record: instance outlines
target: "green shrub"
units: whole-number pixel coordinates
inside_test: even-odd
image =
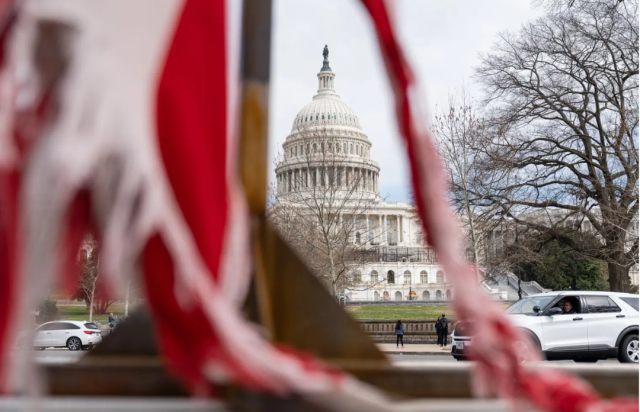
[[[50,298],[46,298],[40,305],[39,310],[39,314],[37,318],[38,323],[43,323],[59,319],[59,315],[57,305],[57,301]]]

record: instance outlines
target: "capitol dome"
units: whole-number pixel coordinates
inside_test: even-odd
[[[359,119],[354,110],[349,106],[335,93],[333,89],[329,89],[324,93],[320,90],[313,100],[302,108],[298,113],[294,120],[291,131],[292,133],[298,131],[308,129],[309,127],[340,126],[347,126],[362,130]]]
[[[378,181],[379,165],[370,158],[371,143],[364,131],[354,110],[341,99],[334,89],[335,74],[329,66],[328,50],[325,46],[323,65],[317,76],[318,86],[317,94],[295,116],[290,133],[283,144],[283,158],[276,167],[276,172],[279,196],[290,197],[298,192],[304,192],[317,184],[324,188],[326,173],[328,186],[337,188],[347,196],[354,190],[366,197],[378,198]]]

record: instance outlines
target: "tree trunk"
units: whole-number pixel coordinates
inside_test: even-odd
[[[630,288],[629,267],[624,267],[616,263],[612,262],[608,262],[609,283],[610,287],[610,291],[621,292],[629,292]]]
[[[91,297],[91,301],[89,305],[89,322],[92,322],[93,309],[94,309],[93,301],[95,292],[95,286],[93,291],[92,289]]]
[[[127,283],[127,285],[125,297],[124,316],[124,318],[128,317],[129,304],[130,292],[131,280],[129,279]]]

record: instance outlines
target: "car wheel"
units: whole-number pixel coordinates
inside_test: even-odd
[[[74,351],[80,350],[82,346],[82,343],[79,338],[75,337],[71,337],[67,342],[67,345],[66,345],[69,350]]]
[[[577,358],[572,360],[577,363],[596,363],[598,360],[599,359],[591,358]]]
[[[623,339],[621,344],[619,350],[618,358],[621,363],[638,363],[640,355],[639,354],[639,342],[638,335],[629,335]]]

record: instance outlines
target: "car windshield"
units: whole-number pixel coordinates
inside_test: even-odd
[[[533,311],[534,306],[539,306],[541,310],[545,308],[556,296],[535,296],[533,297],[529,297],[518,301],[506,309],[504,313],[511,314],[518,314],[533,315],[537,314]]]

